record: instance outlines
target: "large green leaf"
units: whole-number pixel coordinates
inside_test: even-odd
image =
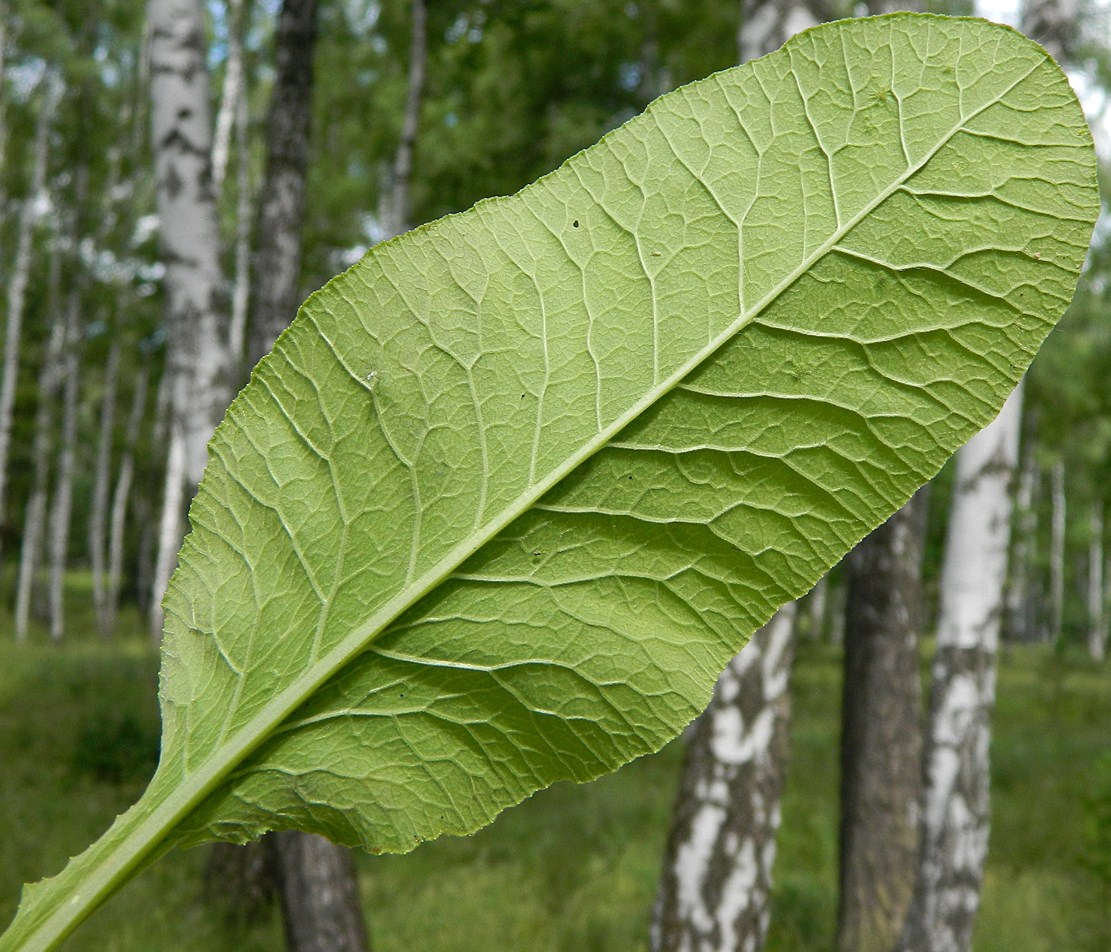
[[[468,833],[538,788],[564,778],[587,780],[662,745],[704,706],[718,670],[780,603],[803,592],[995,413],[1071,296],[1097,210],[1092,142],[1069,84],[1043,50],[1011,30],[979,21],[900,15],[817,27],[768,57],[676,91],[518,196],[488,202],[381,246],[311,299],[236,401],[218,432],[166,604],[163,761],[145,798],[59,879],[31,892],[13,935],[51,937],[70,928],[59,894],[91,906],[159,849],[209,838],[247,839],[271,828],[299,827],[372,850],[404,850],[439,833]]]

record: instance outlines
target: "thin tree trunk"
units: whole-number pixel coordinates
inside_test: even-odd
[[[7,308],[4,347],[0,384],[0,522],[4,518],[6,498],[8,466],[26,294],[29,278],[34,231],[39,215],[39,199],[44,187],[48,162],[49,133],[60,90],[53,76],[48,76],[42,83],[35,133],[31,179],[18,217],[16,247],[12,269],[8,278]]]
[[[1102,500],[1096,498],[1091,501],[1090,522],[1088,588],[1089,638],[1089,652],[1093,660],[1099,662],[1104,659],[1106,652],[1106,631],[1104,593],[1104,558],[1103,535],[1104,524]]]
[[[771,874],[780,819],[780,800],[785,781],[790,707],[789,676],[795,641],[796,603],[783,606],[730,663],[717,682],[710,705],[695,723],[688,745],[665,853],[663,873],[654,911],[651,940],[652,952],[756,952],[763,948],[770,917]]]
[[[840,878],[837,945],[844,952],[888,952],[898,937],[915,883],[918,842],[918,803],[921,791],[921,698],[917,646],[922,597],[921,574],[925,525],[927,489],[921,489],[904,507],[857,545],[846,559],[848,583],[842,714],[841,771]]]
[[[1033,450],[1033,441],[1029,441],[1021,455],[1013,520],[1013,537],[1003,634],[1004,639],[1030,644],[1041,639],[1037,608],[1037,587],[1035,579],[1033,561],[1037,536],[1037,491],[1039,471]]]
[[[265,175],[258,196],[257,246],[250,292],[250,358],[252,363],[263,357],[293,318],[300,303],[300,275],[313,82],[313,58],[318,8],[316,0],[283,0],[275,39],[277,71],[267,118]],[[269,844],[250,844],[238,856],[222,845],[213,850],[208,873],[209,882],[225,881],[233,872],[247,899],[267,893],[267,886],[261,879],[276,873],[289,952],[365,952],[368,946],[353,857],[348,850],[315,835],[289,831],[267,839]],[[275,863],[266,862],[262,851],[273,848]]]
[[[808,621],[807,634],[810,640],[820,641],[825,634],[829,589],[828,572],[815,585],[805,600],[806,613]]]
[[[107,608],[107,533],[113,438],[115,429],[120,353],[121,346],[118,320],[112,331],[112,338],[104,373],[104,388],[101,406],[93,488],[88,529],[88,538],[95,614],[98,630],[103,637],[112,631]]]
[[[402,127],[389,184],[388,216],[383,225],[386,238],[403,233],[411,227],[410,189],[415,145],[419,129],[420,114],[426,75],[427,45],[426,12],[424,0],[411,0],[411,37],[407,91]]]
[[[1065,574],[1066,508],[1065,471],[1063,460],[1056,460],[1051,471],[1051,529],[1050,552],[1050,638],[1056,642],[1061,638],[1063,625]]]
[[[267,118],[265,172],[258,199],[257,245],[252,273],[249,357],[252,365],[268,352],[277,336],[289,325],[301,302],[300,277],[304,207],[312,98],[313,69],[312,58],[316,34],[317,0],[284,0],[279,19],[276,40],[277,73]]]
[[[36,409],[32,450],[32,489],[27,504],[23,527],[15,609],[15,638],[20,642],[26,640],[34,584],[42,555],[46,524],[48,487],[54,419],[54,402],[56,395],[61,357],[65,339],[66,323],[60,314],[61,254],[56,240],[51,257],[48,285],[48,302],[50,333],[40,368],[37,385],[38,403]]]
[[[715,687],[713,700],[691,730],[673,813],[651,927],[651,947],[654,952],[761,952],[770,920],[769,900],[786,764],[790,705],[788,685],[795,644],[796,603],[783,606],[726,668]],[[738,47],[740,62],[774,51],[796,32],[819,22],[804,0],[742,0]]]
[[[49,595],[50,637],[56,644],[64,637],[64,585],[71,518],[77,432],[81,338],[83,334],[80,293],[76,287],[69,291],[66,309],[65,353],[63,359],[64,375],[62,428],[56,470],[56,478],[50,514],[50,572]]]
[[[201,0],[149,0],[151,122],[162,252],[165,268],[167,346],[166,367],[171,389],[171,418],[166,487],[150,609],[152,636],[160,637],[162,618],[161,602],[184,530],[183,501],[200,480],[207,458],[207,443],[230,397],[226,333],[226,290],[220,262],[218,218],[212,182],[209,89],[205,60],[204,12]]]
[[[150,633],[153,641],[158,644],[161,640],[164,617],[162,599],[167,585],[176,565],[177,549],[184,535],[187,502],[188,498],[186,490],[187,453],[184,433],[179,427],[171,425],[169,429],[169,442],[165,468],[162,503],[157,536],[157,542],[152,577],[153,582],[148,614]]]
[[[122,577],[127,509],[134,475],[135,451],[146,407],[149,372],[148,363],[142,360],[133,388],[132,400],[125,432],[124,443],[112,499],[109,526],[108,557],[105,604],[105,627],[108,632],[114,631],[118,614],[120,591]]]
[[[242,362],[245,344],[249,305],[251,273],[251,234],[254,211],[254,199],[250,171],[249,118],[247,86],[245,81],[240,88],[240,95],[236,116],[237,184],[235,268],[235,279],[229,335],[229,355],[233,366],[239,367]]]
[[[236,123],[245,84],[245,75],[243,59],[244,11],[244,0],[227,0],[227,54],[223,87],[214,129],[212,149],[212,170],[213,186],[218,197],[222,192],[228,164],[233,127]]]
[[[925,757],[925,777],[918,875],[914,895],[898,949],[902,952],[968,952],[978,909],[990,824],[990,785],[989,766],[990,718],[995,696],[996,666],[1012,511],[1011,484],[1017,463],[1022,399],[1021,384],[1007,401],[998,417],[960,450],[941,581],[941,600]]]

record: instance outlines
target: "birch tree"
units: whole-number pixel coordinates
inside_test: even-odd
[[[125,430],[123,446],[112,495],[108,531],[108,553],[106,573],[106,589],[104,611],[104,624],[107,631],[114,631],[119,605],[121,580],[123,573],[123,564],[126,518],[135,468],[135,452],[146,407],[149,373],[148,363],[144,360],[140,362],[133,386],[132,399]]]
[[[838,947],[846,952],[888,952],[897,938],[914,888],[918,842],[917,806],[921,787],[921,698],[917,646],[922,594],[921,577],[927,490],[920,490],[907,504],[857,546],[845,560],[848,590],[846,603],[841,752]]]
[[[18,216],[16,247],[11,269],[7,277],[6,322],[0,384],[0,521],[4,517],[6,499],[8,460],[10,452],[13,417],[27,288],[30,274],[34,230],[42,210],[42,199],[48,163],[49,135],[61,88],[57,78],[50,75],[40,84],[38,113],[36,121],[30,182]]]
[[[1087,602],[1089,627],[1088,636],[1089,654],[1094,661],[1100,662],[1105,658],[1107,635],[1104,582],[1105,563],[1103,542],[1104,522],[1102,500],[1094,497],[1090,504]]]
[[[317,29],[317,0],[284,0],[279,16],[275,40],[276,75],[267,118],[265,171],[258,198],[257,248],[252,269],[253,279],[250,295],[250,357],[252,364],[269,351],[278,335],[291,322],[301,301],[300,277],[313,84],[313,55]],[[274,875],[281,900],[287,947],[291,952],[362,952],[369,947],[360,903],[354,861],[350,851],[316,835],[289,831],[269,837],[275,861],[254,860],[247,854],[265,852],[266,846],[253,844],[233,859],[224,848],[216,853],[216,865],[239,869],[238,879]],[[219,880],[224,874],[210,870],[210,876]]]
[[[713,699],[691,732],[674,807],[651,929],[652,952],[758,952],[764,947],[770,918],[771,884],[786,767],[790,703],[788,689],[795,644],[796,605],[791,603],[781,608],[728,665],[715,687]],[[820,21],[804,1],[743,0],[737,51],[742,62],[777,49],[794,33]]]
[[[415,146],[418,133],[421,107],[425,82],[427,55],[427,18],[424,0],[411,0],[411,33],[407,90],[402,126],[388,188],[385,194],[386,213],[383,217],[382,226],[386,237],[393,237],[409,229],[411,214],[409,198]]]
[[[24,517],[15,605],[15,637],[18,642],[26,639],[30,616],[33,588],[43,549],[47,511],[48,486],[54,417],[54,403],[57,391],[59,367],[64,341],[66,325],[60,314],[60,279],[61,267],[59,243],[53,240],[47,291],[49,336],[40,366],[37,384],[38,402],[36,408],[32,444],[32,482]]]
[[[184,505],[201,477],[206,461],[208,440],[227,405],[230,394],[226,339],[226,290],[219,255],[220,244],[215,193],[212,188],[211,159],[212,132],[205,53],[204,12],[200,0],[149,0],[151,122],[161,246],[165,272],[167,350],[165,371],[170,381],[170,419],[165,486],[150,607],[151,633],[158,638],[162,621],[161,601],[184,531]]]
[[[64,586],[72,512],[74,470],[76,463],[78,412],[83,327],[81,294],[78,286],[73,286],[68,293],[65,317],[65,342],[61,363],[62,385],[62,423],[56,465],[56,475],[49,516],[49,557],[50,561],[49,602],[50,636],[56,644],[64,637],[65,617]]]
[[[989,769],[990,717],[995,697],[996,666],[1012,510],[1011,482],[1017,465],[1022,399],[1021,383],[1005,404],[998,417],[959,451],[941,581],[941,594],[925,756],[925,789],[923,799],[919,866],[912,902],[898,947],[899,952],[968,952],[978,909],[989,830]]]

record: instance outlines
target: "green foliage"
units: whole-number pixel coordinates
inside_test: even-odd
[[[994,414],[1071,296],[1096,211],[1091,140],[1070,87],[1045,52],[1016,33],[987,23],[901,15],[825,26],[799,36],[777,54],[679,90],[517,196],[490,202],[381,246],[311,299],[234,403],[216,436],[165,610],[162,762],[144,798],[58,878],[30,889],[4,947],[49,948],[150,859],[172,846],[296,826],[374,851],[403,851],[442,833],[469,833],[535,790],[561,779],[588,780],[659,747],[704,706],[717,671],[778,604],[804,591]]]

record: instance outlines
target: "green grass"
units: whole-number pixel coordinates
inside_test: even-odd
[[[361,886],[377,952],[642,952],[681,752],[675,744],[591,785],[560,785],[544,791],[473,837],[432,842],[406,857],[361,857]],[[994,825],[976,952],[1103,952],[1111,947],[1111,667],[1096,668],[1078,655],[1026,648],[1009,652],[1002,662],[994,750]],[[9,618],[0,615],[0,919],[12,916],[20,882],[55,871],[139,795],[157,746],[156,661],[135,615],[124,616],[119,637],[107,643],[89,633],[54,648],[37,629],[28,646],[13,645]],[[796,672],[791,769],[781,837],[770,952],[831,949],[836,901],[838,653],[827,645],[803,644]],[[282,948],[278,918],[232,932],[200,896],[204,849],[169,855],[113,899],[66,944],[72,950],[260,952]]]

